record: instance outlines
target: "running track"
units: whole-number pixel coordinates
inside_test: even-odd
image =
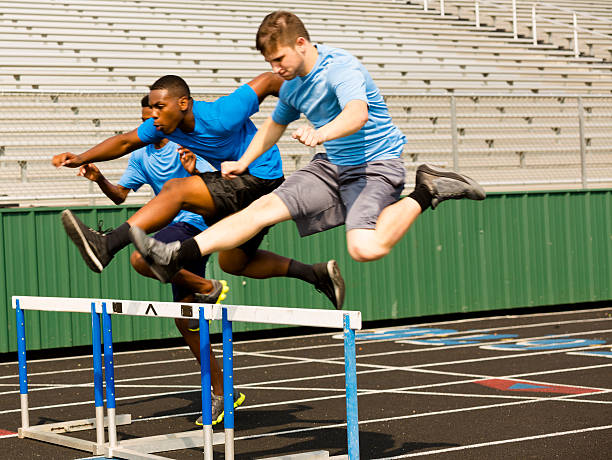
[[[609,459],[612,451],[612,307],[587,310],[476,318],[360,331],[357,343],[357,359],[361,455],[364,460],[419,457],[439,459],[527,458],[586,459]],[[248,396],[245,405],[236,412],[236,458],[248,459],[325,449],[332,455],[346,454],[343,342],[335,333],[319,334],[235,342],[235,377],[238,389]],[[132,413],[133,424],[118,427],[119,439],[190,430],[199,413],[199,368],[185,346],[142,351],[116,353],[117,414]],[[90,355],[28,361],[30,381],[30,421],[31,425],[93,417],[92,362]],[[17,363],[0,363],[0,448],[4,459],[77,459],[91,456],[87,453],[31,440],[21,440],[14,435],[20,423]],[[178,459],[201,458],[201,450],[193,449],[159,454]],[[94,440],[94,432],[80,432],[73,435]],[[223,446],[215,446],[215,458],[223,458]]]

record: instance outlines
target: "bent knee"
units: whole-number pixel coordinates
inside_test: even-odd
[[[365,262],[374,261],[382,258],[389,253],[389,249],[385,247],[376,245],[377,246],[368,246],[360,244],[349,244],[347,248],[351,258],[358,262]]]
[[[141,274],[147,270],[148,266],[138,251],[133,251],[130,257],[130,262],[132,266],[137,272]]]
[[[248,257],[240,248],[236,248],[231,250],[221,251],[218,255],[218,263],[220,268],[226,273],[237,276],[241,276],[248,263]]]

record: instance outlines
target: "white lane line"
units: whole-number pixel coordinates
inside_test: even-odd
[[[199,370],[194,372],[188,372],[177,374],[168,374],[115,380],[115,383],[120,382],[155,380],[175,377],[182,377],[194,375],[200,375]],[[36,384],[28,383],[29,392],[42,391],[56,389],[68,388],[79,385],[88,386],[92,386],[94,383],[74,384],[70,383],[64,384],[46,384],[47,388],[32,388],[30,391],[30,387],[41,386],[44,384]],[[267,368],[285,366],[304,363],[302,361],[293,359],[293,362],[287,362],[271,364],[266,364],[238,367],[234,368],[234,371],[238,371],[262,368]],[[0,395],[16,394],[20,392],[18,391],[12,391],[0,392]],[[19,386],[18,382],[14,384],[0,384],[0,386]],[[32,374],[28,374],[28,378],[30,378]],[[16,374],[13,378],[19,378]],[[342,363],[333,363],[336,364],[344,364]]]
[[[567,431],[550,433],[503,440],[493,441],[449,448],[438,449],[430,451],[420,452],[390,457],[383,457],[375,460],[388,460],[413,457],[432,455],[448,452],[452,452],[478,448],[486,447],[511,443],[521,442],[539,439],[577,434],[596,431],[612,429],[612,425],[606,425],[604,426],[599,426]]]
[[[424,413],[401,416],[367,420],[359,420],[359,425],[378,423],[415,418],[419,418],[438,415],[447,415],[447,414],[489,409],[508,406],[536,403],[547,401],[557,401],[567,399],[567,395],[562,396],[524,401],[511,402],[479,406],[441,411],[436,411]],[[321,426],[273,432],[244,436],[235,438],[236,441],[241,440],[252,439],[311,431],[343,427],[346,427],[346,423],[333,424]]]
[[[383,366],[359,363],[356,365],[359,367],[373,367],[376,369],[361,371],[357,371],[358,375],[382,372],[399,371],[406,371],[408,372],[441,365],[450,365],[468,362],[477,362],[487,360],[513,358],[519,357],[521,358],[546,354],[553,354],[566,352],[568,350],[547,350],[545,351],[498,356],[487,358],[481,358],[466,360],[452,361],[440,363],[430,363],[418,365],[401,367],[387,366]],[[304,377],[272,380],[267,382],[255,382],[251,384],[242,385],[246,388],[251,385],[260,385],[291,382],[318,379],[340,377],[345,375],[344,372],[334,374],[320,375],[309,377]],[[589,349],[594,347],[584,347],[582,348],[577,348],[574,350]]]
[[[360,345],[364,344],[389,342],[408,343],[403,341],[442,337],[451,337],[459,335],[487,332],[493,332],[505,330],[551,326],[606,321],[611,321],[612,318],[596,318],[590,319],[569,321],[527,324],[512,326],[506,326],[500,327],[458,331],[442,335],[434,335],[426,333],[422,335],[403,338],[399,337],[384,339],[356,340],[356,344]],[[292,347],[283,349],[269,350],[258,350],[266,353],[294,351],[338,347],[343,347],[343,341],[338,342],[329,344],[301,347]],[[373,329],[374,330],[393,331],[421,327],[425,325],[411,325],[388,329],[387,328]],[[444,349],[449,348],[441,346],[436,349]],[[528,337],[521,340],[529,340],[534,339]],[[337,332],[332,334],[337,336]],[[519,338],[511,340],[520,340]],[[468,344],[473,346],[475,344]]]
[[[179,350],[183,349],[188,351],[190,349],[186,346],[171,347],[154,349],[147,349],[130,351],[126,351],[114,352],[114,355],[125,355],[137,353],[150,353],[164,351]],[[70,356],[63,357],[40,359],[33,360],[33,362],[39,363],[48,362],[67,360],[80,359],[91,358],[93,354],[88,354],[84,355]],[[0,363],[0,366],[9,365],[14,365],[18,364],[18,361],[12,361],[10,362]],[[35,351],[41,351],[40,349]]]
[[[567,312],[557,312],[523,315],[508,315],[492,317],[485,317],[451,321],[412,324],[387,328],[371,329],[389,331],[420,327],[472,322],[503,319],[513,319],[546,316],[587,313],[611,310],[609,307],[591,310],[578,310]],[[541,327],[552,325],[573,324],[611,320],[612,318],[588,318],[590,319],[561,321],[542,323],[524,324],[476,330],[460,331],[446,335],[448,336],[460,334],[524,328]],[[308,334],[297,336],[250,340],[235,342],[235,346],[255,343],[297,339],[333,335],[337,335],[336,331],[317,334]],[[342,342],[322,345],[302,347],[296,347],[273,350],[260,350],[264,352],[281,352],[299,350],[307,350],[343,346]],[[124,355],[176,350],[189,350],[187,346],[116,352],[113,355]],[[36,363],[91,358],[91,354],[66,357],[42,359],[35,360]],[[398,339],[358,341],[360,344],[374,343],[398,340]],[[0,367],[7,365],[18,365],[17,361],[0,363]],[[410,337],[414,339],[430,337],[426,334],[422,336]],[[136,363],[132,365],[147,365],[156,361],[148,363]],[[222,344],[213,344],[216,348]],[[445,349],[443,346],[436,349]],[[218,348],[216,352],[222,351]]]

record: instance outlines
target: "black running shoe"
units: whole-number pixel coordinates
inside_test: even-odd
[[[105,239],[105,235],[88,227],[82,222],[69,210],[64,210],[61,214],[61,220],[65,230],[70,239],[74,242],[88,267],[95,272],[101,273],[112,259],[112,255],[108,251]]]
[[[224,396],[217,396],[213,394],[212,397],[212,424],[213,426],[223,421],[224,417]],[[246,399],[244,394],[239,392],[238,393],[234,392],[234,409],[242,405]],[[199,426],[203,425],[202,415],[196,420],[195,424]]]
[[[427,165],[421,165],[417,168],[416,177],[416,184],[425,184],[429,190],[432,196],[431,208],[434,209],[443,201],[450,199],[459,199],[466,198],[474,200],[484,200],[486,196],[484,189],[474,180],[464,175],[458,173],[437,168]]]
[[[313,265],[313,267],[317,280],[314,285],[316,289],[326,295],[330,300],[336,309],[342,309],[345,295],[345,284],[336,260],[331,260],[325,263],[318,263]]]
[[[129,232],[131,241],[155,275],[162,283],[168,283],[181,268],[178,262],[178,253],[181,243],[180,241],[175,241],[167,244],[147,236],[143,230],[136,226],[131,226]]]

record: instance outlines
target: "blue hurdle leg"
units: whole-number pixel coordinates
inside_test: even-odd
[[[104,413],[103,390],[103,381],[101,353],[101,339],[100,316],[95,310],[95,302],[91,302],[91,309],[92,335],[93,360],[94,382],[95,414],[96,422],[96,441],[99,446],[103,445],[105,441],[104,430]]]
[[[16,316],[18,347],[19,382],[20,386],[21,427],[24,429],[29,428],[28,386],[26,354],[25,325],[25,320],[23,310],[20,309],[19,298],[16,301]]]
[[[347,414],[348,455],[350,460],[358,460],[360,456],[359,451],[358,403],[357,402],[357,387],[356,364],[355,339],[355,331],[350,328],[350,320],[349,315],[344,315],[344,343],[345,365],[346,398]]]
[[[199,307],[200,352],[201,374],[201,389],[202,411],[203,430],[204,442],[204,460],[213,460],[213,441],[212,418],[211,383],[210,364],[210,346],[209,323],[204,317],[204,307]]]
[[[112,325],[110,315],[107,313],[105,301],[102,304],[102,313],[104,348],[105,373],[106,387],[106,397],[108,424],[109,447],[113,448],[117,446],[116,422],[115,412],[116,408],[115,395],[114,370],[112,335]]]
[[[224,420],[225,442],[225,459],[230,460],[234,460],[234,395],[233,372],[233,351],[232,328],[232,323],[228,320],[227,313],[227,309],[223,307],[222,314],[223,353],[223,370],[224,392]]]

